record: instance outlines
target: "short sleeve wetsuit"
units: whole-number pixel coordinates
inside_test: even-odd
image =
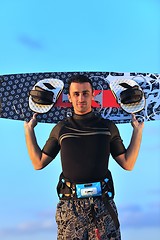
[[[119,155],[124,153],[126,150],[123,143],[118,130],[116,126],[112,121],[101,118],[95,115],[93,111],[85,115],[77,115],[75,114],[71,117],[59,123],[53,128],[47,141],[42,151],[49,156],[55,158],[59,151],[61,152],[61,157],[63,176],[71,182],[78,183],[83,183],[90,182],[99,181],[105,178],[108,168],[109,155],[111,154],[113,158]]]

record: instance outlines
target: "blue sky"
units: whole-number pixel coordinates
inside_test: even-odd
[[[44,1],[30,0],[1,0],[0,5],[0,27],[1,31],[0,44],[0,74],[52,71],[92,71],[145,72],[160,73],[160,2],[156,0],[134,0],[129,1],[83,0],[79,1],[67,0]],[[0,119],[0,149],[1,153],[0,194],[0,240],[29,240],[56,239],[56,225],[54,220],[56,205],[58,200],[55,189],[61,168],[59,155],[48,167],[41,171],[35,171],[32,166],[26,150],[23,127],[23,122],[17,121]],[[123,170],[110,158],[110,165],[115,181],[116,195],[115,199],[119,210],[123,240],[156,239],[160,236],[160,145],[159,137],[160,129],[160,121],[147,122],[144,129],[142,145],[137,162],[133,171],[129,172]],[[52,124],[39,124],[36,128],[38,143],[42,148],[52,128]],[[132,128],[129,124],[122,124],[118,126],[126,146],[129,144]]]

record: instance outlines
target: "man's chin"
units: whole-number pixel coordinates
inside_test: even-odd
[[[75,109],[75,113],[81,115],[83,115],[88,113],[92,110],[81,109],[77,109],[76,111]]]

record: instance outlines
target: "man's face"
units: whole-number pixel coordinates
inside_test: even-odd
[[[72,103],[74,110],[75,113],[81,115],[88,113],[92,110],[91,105],[93,98],[93,93],[91,85],[87,82],[83,83],[78,83],[72,82],[70,86],[70,88],[68,96],[69,101]]]

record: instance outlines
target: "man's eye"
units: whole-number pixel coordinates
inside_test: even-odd
[[[83,95],[83,96],[87,96],[88,94],[88,92],[84,92]]]
[[[75,96],[79,96],[79,93],[75,92],[74,94]]]

